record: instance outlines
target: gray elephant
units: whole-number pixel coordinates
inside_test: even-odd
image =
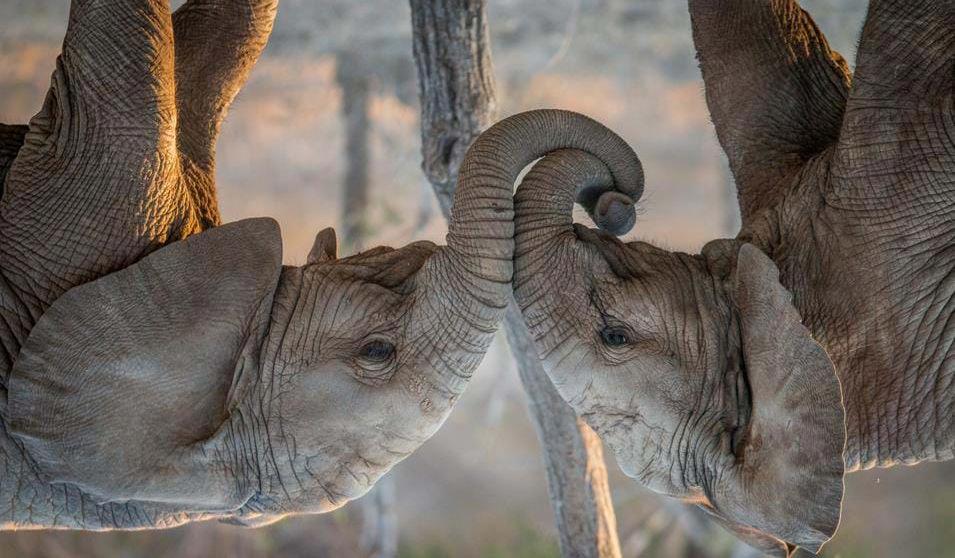
[[[4,177],[0,222],[0,526],[6,528],[151,529],[211,518],[258,526],[290,514],[328,511],[365,492],[381,475],[425,441],[443,422],[486,350],[510,296],[513,260],[513,181],[522,168],[553,145],[514,160],[516,140],[507,130],[495,129],[473,145],[461,170],[446,247],[420,241],[399,249],[379,248],[339,260],[333,230],[320,232],[305,267],[283,267],[279,228],[270,218],[220,225],[214,182],[214,146],[224,114],[266,44],[278,0],[191,0],[172,15],[167,0],[73,0],[67,34],[46,101],[29,126],[0,126],[0,177]],[[564,130],[552,142],[585,149],[572,130]]]
[[[770,554],[788,556],[797,547],[816,553],[838,527],[845,472],[953,458],[955,390],[955,96],[955,0],[872,0],[862,35],[855,77],[795,0],[690,0],[690,12],[711,115],[737,182],[744,227],[736,239],[712,241],[697,255],[670,252],[642,242],[624,243],[613,236],[626,231],[643,188],[639,159],[631,152],[608,161],[571,149],[547,155],[527,174],[515,197],[515,293],[549,375],[563,397],[602,436],[626,473],[657,492],[699,505],[744,540]],[[556,129],[571,128],[605,146],[607,131],[583,116],[546,110],[535,115]],[[607,210],[599,231],[573,224],[571,211],[575,200]]]

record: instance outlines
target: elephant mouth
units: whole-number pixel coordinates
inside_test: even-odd
[[[270,509],[263,495],[260,491],[256,491],[247,498],[244,503],[234,510],[233,515],[240,518],[248,515],[252,515],[264,513]]]

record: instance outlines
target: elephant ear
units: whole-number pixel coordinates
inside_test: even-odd
[[[843,453],[846,436],[841,388],[833,366],[824,349],[812,338],[791,301],[791,294],[779,283],[779,273],[774,263],[754,245],[742,244],[737,255],[734,290],[740,325],[743,367],[748,385],[750,405],[748,425],[736,446],[730,474],[723,477],[711,496],[711,510],[721,523],[751,545],[775,556],[790,556],[797,546],[814,553],[834,534],[840,519],[844,470]]]
[[[307,259],[308,264],[334,261],[338,258],[337,249],[337,237],[334,228],[329,227],[322,230],[317,234]]]
[[[272,219],[251,219],[218,227],[160,249],[132,266],[67,292],[43,314],[20,351],[10,378],[7,416],[10,432],[20,440],[47,481],[73,483],[103,502],[138,500],[172,503],[184,510],[234,510],[248,498],[223,471],[229,465],[216,443],[242,386],[252,382],[258,369],[257,355],[268,325],[273,295],[281,273],[281,238],[277,224]]]

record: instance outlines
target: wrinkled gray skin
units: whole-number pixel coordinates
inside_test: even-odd
[[[845,471],[953,458],[953,428],[955,247],[955,0],[873,0],[864,29],[854,78],[804,11],[791,0],[690,0],[693,29],[713,121],[737,181],[744,225],[737,239],[712,241],[697,255],[670,252],[642,242],[622,243],[610,234],[572,224],[571,211],[575,199],[588,203],[619,188],[620,174],[598,159],[574,150],[545,156],[528,174],[516,194],[515,292],[550,376],[564,398],[603,436],[625,472],[654,490],[699,505],[749,543],[773,555],[787,556],[797,546],[815,553],[838,526]],[[551,125],[593,129],[581,116],[552,111]],[[634,154],[628,164],[640,168]]]
[[[73,0],[67,34],[48,98],[28,127],[0,126],[0,177],[5,177],[0,217],[0,524],[5,528],[72,528],[95,529],[169,527],[195,520],[215,518],[255,527],[291,514],[329,511],[364,493],[383,474],[432,435],[443,422],[488,347],[510,295],[513,263],[513,184],[519,172],[537,157],[559,148],[585,149],[605,158],[610,147],[590,145],[569,128],[550,135],[530,116],[493,127],[470,148],[461,168],[446,247],[420,241],[399,249],[379,248],[338,260],[334,230],[321,231],[304,267],[283,267],[279,226],[267,217],[220,225],[214,182],[214,146],[224,114],[266,43],[276,11],[277,0],[191,0],[173,15],[166,0]]]
[[[0,177],[5,178],[0,217],[0,525],[5,528],[72,528],[95,529],[169,527],[195,520],[216,518],[248,525],[263,525],[289,514],[328,511],[365,492],[377,479],[438,429],[488,347],[511,290],[513,255],[512,185],[521,168],[555,147],[587,148],[571,130],[524,150],[515,141],[539,125],[530,118],[490,130],[470,151],[461,170],[447,247],[420,242],[399,249],[379,248],[338,260],[333,230],[320,232],[305,267],[283,267],[279,229],[271,219],[254,219],[220,226],[214,184],[214,146],[224,114],[268,39],[277,0],[192,0],[172,15],[166,0],[74,0],[64,45],[45,105],[28,127],[0,126]]]

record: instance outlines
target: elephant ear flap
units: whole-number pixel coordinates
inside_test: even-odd
[[[251,219],[218,227],[160,249],[127,268],[66,292],[42,315],[24,344],[10,375],[7,415],[10,432],[21,441],[46,481],[74,483],[102,502],[136,500],[172,503],[183,509],[235,509],[246,498],[222,472],[225,463],[216,463],[216,439],[243,387],[252,383],[258,370],[257,355],[269,323],[273,295],[281,273],[281,237],[276,223],[270,219]]]
[[[337,237],[334,228],[329,227],[322,230],[317,234],[307,259],[307,263],[310,264],[333,261],[337,260]]]
[[[723,478],[713,491],[710,512],[718,516],[721,523],[750,544],[778,556],[789,556],[797,546],[814,553],[834,534],[840,519],[844,470],[843,453],[846,436],[841,388],[833,366],[825,351],[812,337],[791,301],[791,294],[780,284],[777,266],[764,254],[751,244],[742,244],[737,255],[734,290],[740,326],[743,363],[751,404],[748,424],[734,448],[732,474]]]

